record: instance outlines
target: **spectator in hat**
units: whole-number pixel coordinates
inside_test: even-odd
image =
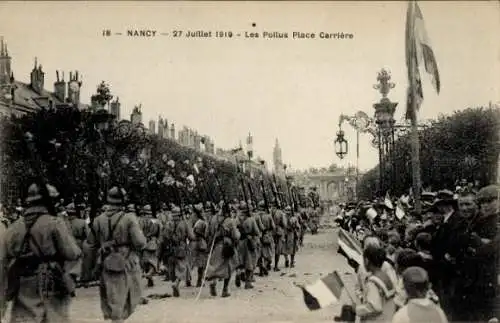
[[[413,266],[406,269],[402,274],[404,289],[408,297],[408,303],[397,311],[392,320],[392,323],[418,323],[422,322],[443,323],[448,323],[446,316],[442,309],[437,304],[433,302],[427,297],[429,289],[429,279],[426,271],[420,267]]]
[[[499,317],[499,269],[499,250],[500,246],[499,213],[500,204],[499,197],[500,192],[498,186],[494,185],[483,187],[477,194],[477,200],[480,210],[480,214],[474,220],[470,227],[471,237],[466,259],[468,273],[473,279],[473,283],[469,297],[470,311],[471,316],[468,320],[475,321],[486,321],[494,317]]]
[[[453,293],[453,289],[457,278],[456,271],[457,273],[456,264],[452,255],[456,254],[457,230],[461,224],[461,220],[457,213],[457,202],[454,198],[454,193],[446,189],[438,192],[437,197],[433,205],[437,212],[443,216],[443,222],[436,230],[433,240],[433,246],[432,255],[436,265],[436,279],[440,284],[435,288],[442,303],[443,308],[447,314],[452,312],[451,300]]]

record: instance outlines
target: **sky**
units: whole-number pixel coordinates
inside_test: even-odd
[[[373,117],[373,104],[379,101],[381,96],[373,87],[378,72],[383,67],[390,71],[395,87],[389,94],[390,100],[398,102],[395,119],[402,120],[405,108],[407,80],[404,42],[406,11],[406,2],[175,2],[3,2],[0,8],[0,33],[8,44],[16,80],[27,82],[36,56],[45,73],[45,88],[52,90],[57,70],[64,71],[67,81],[70,71],[78,70],[82,77],[82,102],[88,103],[98,84],[104,79],[122,103],[121,116],[128,118],[135,104],[142,104],[143,121],[146,126],[150,119],[158,120],[160,115],[179,129],[185,125],[213,138],[216,146],[226,149],[236,147],[250,132],[253,136],[254,154],[272,163],[274,140],[279,139],[284,161],[295,169],[327,166],[333,163],[343,166],[356,164],[356,134],[347,124],[343,125],[349,145],[349,154],[342,161],[335,155],[334,144],[340,114],[353,115],[360,109]],[[419,118],[428,119],[470,107],[487,106],[489,102],[500,103],[500,45],[498,34],[500,27],[499,2],[436,2],[419,2],[441,75],[441,93],[435,94],[428,75],[422,74],[424,97]],[[361,134],[359,168],[367,171],[378,163],[378,155],[369,135]],[[290,38],[293,31],[315,33],[316,39],[245,39],[244,32],[288,32]],[[188,31],[231,31],[242,36],[230,38],[173,38],[173,30]],[[147,29],[170,34],[151,38],[135,38],[123,36],[102,37],[103,29],[125,33],[130,29]],[[353,34],[353,39],[318,39],[320,32],[332,33],[341,32]]]

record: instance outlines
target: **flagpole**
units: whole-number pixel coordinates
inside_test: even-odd
[[[421,184],[420,161],[420,145],[418,131],[418,120],[417,113],[420,104],[420,100],[417,100],[417,85],[418,64],[416,54],[416,48],[414,16],[415,16],[415,2],[411,1],[409,4],[411,10],[410,15],[409,28],[406,41],[410,41],[409,45],[411,46],[411,55],[409,55],[410,64],[409,69],[410,103],[410,114],[411,130],[410,137],[412,156],[411,155],[412,173],[412,186],[414,197],[414,202],[415,210],[418,215],[421,211]],[[410,34],[410,39],[407,38]]]

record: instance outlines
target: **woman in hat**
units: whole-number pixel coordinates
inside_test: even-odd
[[[81,256],[81,252],[67,226],[64,219],[50,215],[48,210],[44,203],[43,195],[38,184],[32,184],[28,189],[26,201],[27,207],[22,218],[11,225],[5,236],[7,262],[12,260],[8,275],[8,298],[12,300],[11,322],[68,322],[71,302],[71,297],[74,292],[74,285],[71,285],[64,269],[64,262],[69,261],[75,261]],[[52,185],[46,185],[46,191],[51,199],[59,196],[57,191]],[[45,260],[48,259],[61,259],[57,261]]]
[[[126,192],[122,189],[115,186],[107,192],[107,204],[106,211],[95,218],[92,224],[93,228],[90,232],[87,242],[89,249],[99,251],[97,272],[100,278],[100,288],[99,288],[102,312],[105,320],[110,320],[117,323],[124,322],[135,310],[141,299],[141,278],[140,255],[146,244],[146,239],[140,227],[136,216],[132,213],[122,211],[126,200]]]

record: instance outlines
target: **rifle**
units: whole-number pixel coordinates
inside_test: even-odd
[[[34,136],[30,132],[26,132],[24,137],[30,157],[31,166],[35,172],[35,182],[39,187],[42,198],[43,203],[46,207],[50,215],[56,216],[57,214],[56,210],[47,188],[48,182],[44,174],[40,158],[37,158],[37,150],[34,141]]]
[[[244,198],[246,203],[248,203],[247,193],[245,187],[245,183],[244,178],[239,166],[238,161],[236,161],[237,172],[240,178],[243,194]],[[247,214],[250,215],[250,209],[248,205],[247,210]]]
[[[273,174],[273,183],[272,188],[273,194],[275,198],[277,207],[280,208],[282,207],[281,199],[279,194],[278,189],[276,177],[274,173]]]

